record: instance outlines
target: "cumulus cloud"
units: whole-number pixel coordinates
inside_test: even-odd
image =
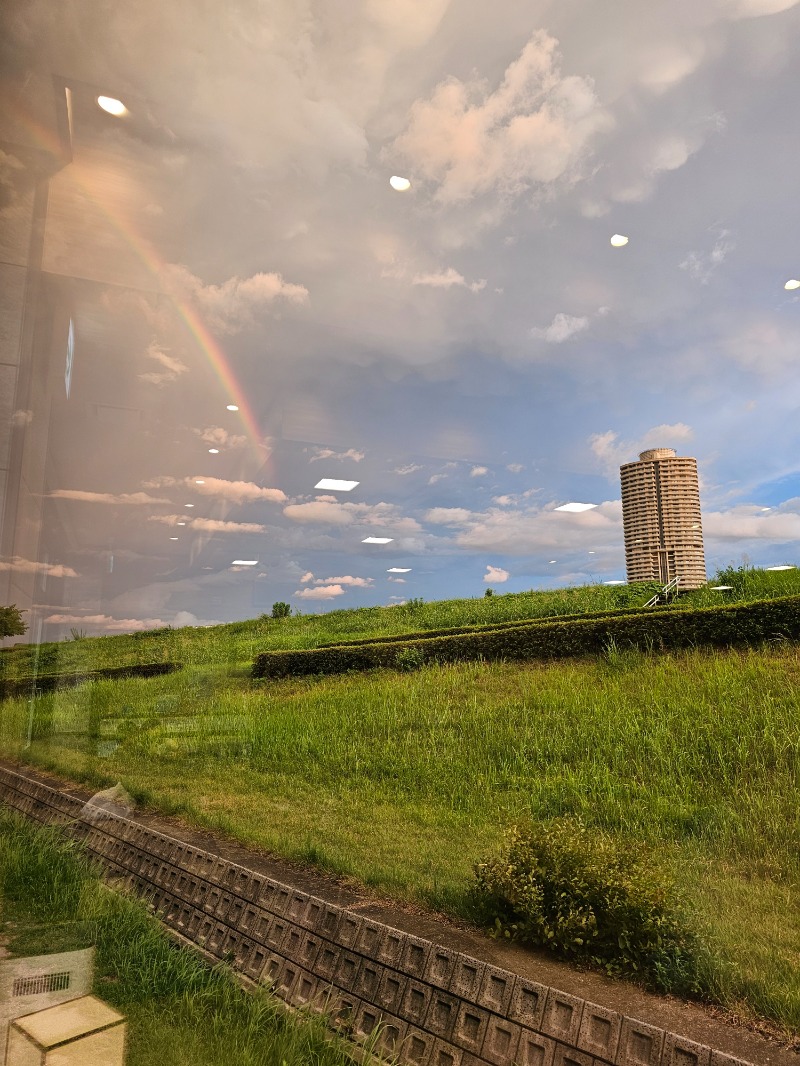
[[[621,501],[607,501],[591,511],[574,514],[555,512],[552,504],[548,507],[522,507],[515,510],[492,508],[480,513],[473,512],[455,536],[455,543],[462,548],[508,555],[534,555],[545,552],[585,549],[588,539],[599,547],[617,547],[623,543]]]
[[[294,594],[296,598],[308,600],[329,600],[344,594],[345,590],[340,584],[335,584],[297,590]]]
[[[48,493],[49,497],[87,502],[118,505],[127,505],[138,506],[170,503],[169,499],[153,497],[143,492],[118,494],[110,493],[101,493],[79,490],[58,489]]]
[[[518,473],[522,472],[525,468],[523,464],[519,463],[511,463],[506,466],[507,470],[512,473]]]
[[[442,507],[436,507],[427,511],[424,517],[427,522],[434,524],[456,526],[468,523],[473,513],[464,508]]]
[[[131,618],[116,618],[110,615],[104,614],[55,613],[45,617],[44,623],[99,628],[104,632],[135,632],[161,628],[171,625],[173,629],[188,626],[205,626],[222,624],[217,620],[201,619],[191,612],[179,610],[171,620],[153,617],[141,619]]]
[[[412,463],[395,468],[393,472],[398,475],[402,476],[406,476],[416,472],[422,469],[421,465],[413,463]]]
[[[486,279],[482,279],[472,282],[467,282],[463,275],[451,267],[441,272],[437,273],[416,274],[411,280],[412,285],[448,289],[454,286],[463,287],[474,293],[482,291],[486,286]]]
[[[279,273],[258,273],[248,278],[232,277],[221,284],[205,284],[184,266],[177,264],[167,264],[162,271],[162,282],[165,288],[180,300],[192,303],[201,311],[207,323],[219,332],[234,333],[255,323],[259,314],[280,302],[298,305],[307,302],[309,294],[305,286],[286,282]]]
[[[381,502],[372,505],[365,503],[329,503],[316,501],[289,505],[283,509],[284,515],[294,521],[305,524],[327,524],[345,526],[353,523],[390,526],[395,533],[408,533],[419,532],[421,527],[415,519],[404,516],[396,505]]]
[[[285,516],[293,521],[304,524],[327,524],[343,526],[352,524],[355,520],[353,513],[342,504],[314,501],[300,504],[291,504],[284,508],[283,512]]]
[[[651,448],[660,447],[678,447],[693,438],[694,433],[693,428],[684,423],[658,425],[646,431],[639,439],[629,440],[622,440],[615,431],[610,430],[600,434],[593,434],[589,439],[590,449],[609,478],[619,479],[619,466],[625,463],[637,460],[640,452]]]
[[[21,573],[30,573],[43,574],[56,578],[71,578],[80,576],[75,570],[64,565],[39,562],[16,556],[9,561],[0,561],[0,571],[9,571]]]
[[[530,330],[530,335],[535,338],[544,340],[550,343],[562,343],[574,335],[587,329],[589,324],[589,319],[585,316],[578,317],[559,312],[554,317],[552,321],[547,327],[541,328],[535,327]]]
[[[470,477],[474,478],[479,477],[485,476],[489,472],[487,467],[479,465],[476,465],[471,468],[470,473]]]
[[[510,573],[505,569],[487,564],[486,573],[483,578],[484,583],[504,583],[509,579]]]
[[[396,140],[391,151],[412,163],[415,173],[437,185],[436,197],[442,204],[456,204],[490,192],[510,199],[537,184],[548,184],[567,179],[587,153],[593,135],[610,124],[595,95],[591,78],[562,75],[556,40],[543,31],[536,31],[506,71],[501,84],[492,90],[486,81],[475,79],[465,82],[453,77],[438,84],[428,100],[419,100],[412,105],[408,127]]]
[[[299,578],[301,584],[306,584],[310,583],[314,580],[314,576],[312,572],[309,571]]]
[[[162,476],[143,483],[147,487],[155,488],[170,487],[179,487],[191,490],[199,494],[225,499],[233,503],[240,504],[264,501],[281,503],[286,501],[287,497],[281,489],[259,486],[252,482],[234,481],[204,476],[190,477],[179,479],[167,476]]]
[[[796,510],[783,511],[775,510],[764,512],[759,509],[744,506],[733,508],[726,512],[704,512],[702,522],[705,539],[769,541],[776,543],[787,543],[800,541],[800,513]]]
[[[257,523],[232,522],[214,519],[200,518],[190,518],[185,515],[169,515],[149,516],[148,520],[172,527],[184,525],[193,529],[212,532],[262,533],[266,531],[266,527]]]
[[[138,375],[140,380],[160,387],[173,382],[188,371],[188,367],[181,360],[166,351],[154,340],[146,349],[145,356],[159,364],[162,369],[144,372]]]
[[[234,448],[244,446],[247,442],[247,437],[244,435],[235,435],[230,433],[222,427],[208,427],[204,429],[195,429],[194,431],[203,441],[216,447]]]
[[[356,450],[352,448],[342,452],[337,452],[329,448],[321,448],[316,450],[309,460],[311,462],[330,459],[337,460],[351,460],[355,462],[361,462],[365,457],[365,453]]]

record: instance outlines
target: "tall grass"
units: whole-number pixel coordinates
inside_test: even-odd
[[[209,969],[190,953],[174,946],[142,904],[107,891],[74,847],[61,840],[49,829],[34,827],[17,816],[0,810],[0,902],[11,925],[6,926],[12,952],[24,953],[33,945],[36,953],[64,949],[64,934],[55,923],[78,922],[89,933],[83,938],[96,947],[96,971],[93,991],[125,1014],[129,1023],[128,1066],[303,1066],[349,1066],[351,1060],[340,1043],[329,1041],[320,1021],[288,1019],[267,992],[245,993],[224,968]],[[46,932],[34,927],[46,922]]]
[[[677,850],[687,874],[687,891],[710,923],[717,964],[712,984],[723,1002],[748,1002],[755,1012],[800,1028],[800,811],[800,651],[792,646],[719,653],[650,654],[612,649],[596,661],[519,665],[468,663],[398,674],[390,671],[263,684],[198,666],[157,680],[102,681],[43,697],[34,704],[34,739],[26,758],[100,787],[120,779],[138,797],[248,842],[461,916],[471,916],[472,865],[492,853],[505,826],[520,820],[578,815],[587,825],[645,843],[669,863]],[[29,703],[9,700],[0,725],[0,749],[12,755],[23,751]],[[775,923],[776,898],[786,902],[783,921]]]

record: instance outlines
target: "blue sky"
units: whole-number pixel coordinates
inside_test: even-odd
[[[614,4],[453,0],[231,3],[200,17],[187,1],[109,9],[99,25],[90,0],[27,0],[7,16],[16,69],[58,74],[76,87],[75,161],[53,178],[44,267],[69,279],[76,334],[75,389],[58,417],[64,456],[45,488],[52,510],[77,533],[46,565],[65,575],[60,602],[39,605],[53,635],[77,624],[92,632],[250,617],[281,599],[304,611],[499,592],[625,578],[618,468],[646,447],[667,446],[698,459],[708,572],[747,556],[756,566],[796,562],[800,525],[800,296],[784,284],[800,275],[796,187],[800,164],[797,112],[800,6],[795,0],[622,0]],[[259,433],[255,443],[178,311],[188,304],[213,335],[251,407]],[[129,431],[85,427],[84,413],[108,403],[109,390],[136,416]],[[96,89],[125,101],[130,114],[119,120],[91,112]],[[352,493],[315,491],[321,476],[359,481]],[[598,505],[579,515],[554,510],[571,499]],[[391,175],[408,177],[408,191],[392,190]],[[393,538],[388,545],[364,545],[369,534]]]

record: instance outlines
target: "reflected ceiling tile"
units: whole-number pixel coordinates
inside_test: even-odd
[[[350,491],[361,483],[357,481],[342,480],[327,478],[322,478],[314,487],[318,489],[324,489],[336,491]]]

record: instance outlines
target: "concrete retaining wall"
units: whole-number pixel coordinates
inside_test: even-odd
[[[749,1066],[745,1061],[370,919],[150,828],[134,820],[105,814],[91,823],[77,819],[84,803],[25,775],[0,767],[0,801],[39,822],[61,824],[99,860],[109,877],[122,880],[139,895],[150,900],[166,926],[203,948],[213,959],[226,960],[252,980],[271,985],[277,995],[292,1006],[328,1011],[333,1025],[361,1043],[379,1030],[377,1049],[413,1066],[644,1066]]]

